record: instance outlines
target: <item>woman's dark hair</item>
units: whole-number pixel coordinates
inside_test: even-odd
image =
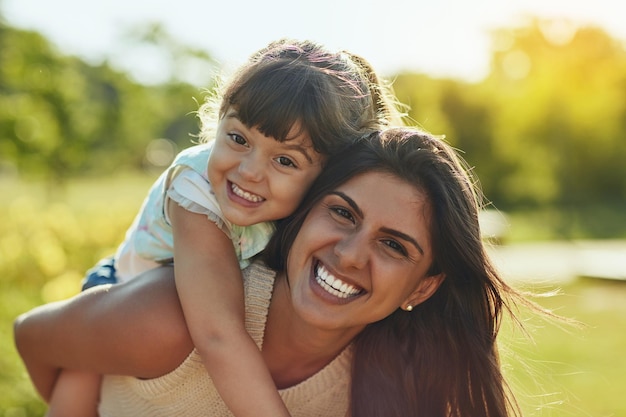
[[[277,230],[265,252],[265,263],[277,270],[284,270],[289,250],[308,212],[324,196],[354,176],[373,171],[391,174],[408,182],[427,195],[432,213],[430,229],[433,260],[429,275],[444,274],[445,278],[433,296],[409,312],[399,309],[381,321],[368,325],[356,339],[352,375],[351,414],[356,417],[380,416],[477,417],[507,416],[520,413],[517,405],[507,387],[500,370],[496,342],[502,313],[509,300],[514,301],[520,296],[499,277],[485,251],[481,238],[478,217],[480,195],[466,165],[452,148],[441,140],[427,133],[407,128],[396,128],[369,135],[339,155],[332,156],[295,214],[279,223]]]
[[[254,54],[233,76],[222,91],[202,106],[198,113],[202,122],[201,139],[205,142],[213,139],[216,123],[231,107],[236,110],[239,118],[246,126],[258,128],[261,133],[283,142],[303,132],[310,136],[314,149],[323,155],[330,155],[337,152],[362,135],[391,124],[401,125],[401,116],[390,87],[379,78],[366,60],[356,55],[345,52],[331,52],[315,42],[283,39],[272,43]]]

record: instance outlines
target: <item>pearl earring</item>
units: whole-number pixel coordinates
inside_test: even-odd
[[[413,306],[409,304],[408,304],[406,308],[406,311],[411,312],[413,308]]]

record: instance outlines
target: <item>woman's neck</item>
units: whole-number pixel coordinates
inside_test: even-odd
[[[285,388],[299,383],[318,372],[335,358],[353,339],[354,335],[320,329],[313,326],[300,319],[294,310],[285,277],[278,274],[276,279],[267,319],[263,344],[263,356],[278,388]]]

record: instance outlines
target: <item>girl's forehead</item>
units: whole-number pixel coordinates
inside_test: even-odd
[[[293,136],[291,135],[285,140],[279,143],[287,150],[293,150],[302,153],[309,163],[313,165],[316,165],[325,161],[327,157],[315,150],[313,143],[308,133],[301,131]]]
[[[320,153],[315,149],[313,141],[307,130],[302,126],[301,122],[296,121],[291,127],[285,138],[279,138],[273,137],[265,132],[260,132],[271,137],[282,144],[287,148],[297,150],[304,153],[307,158],[310,162],[325,160],[325,156]],[[261,131],[259,125],[254,128]]]
[[[311,138],[308,130],[301,120],[297,119],[292,122],[278,116],[270,116],[269,114],[264,117],[260,114],[255,115],[252,119],[245,111],[240,111],[240,107],[236,105],[231,105],[224,110],[223,118],[232,118],[237,120],[243,124],[249,129],[256,129],[264,135],[272,138],[280,142],[292,142],[299,141],[300,145],[304,146],[308,145],[313,146],[313,142]]]
[[[310,165],[317,166],[325,161],[326,157],[315,150],[312,139],[306,130],[302,128],[299,122],[294,123],[289,132],[285,138],[278,138],[262,131],[260,126],[250,126],[241,120],[238,113],[235,108],[231,106],[226,112],[221,122],[228,126],[236,126],[240,123],[244,128],[244,135],[246,130],[253,135],[261,135],[271,140],[276,143],[272,147],[274,151],[297,152],[301,154]]]

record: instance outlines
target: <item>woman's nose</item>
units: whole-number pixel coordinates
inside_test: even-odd
[[[258,182],[262,180],[264,176],[265,172],[265,165],[259,156],[253,152],[241,159],[239,165],[238,170],[243,179],[252,182]]]
[[[360,269],[366,266],[369,254],[368,246],[366,237],[355,231],[355,233],[351,233],[345,236],[335,244],[334,251],[335,255],[337,256],[339,265],[345,268],[355,268]]]

